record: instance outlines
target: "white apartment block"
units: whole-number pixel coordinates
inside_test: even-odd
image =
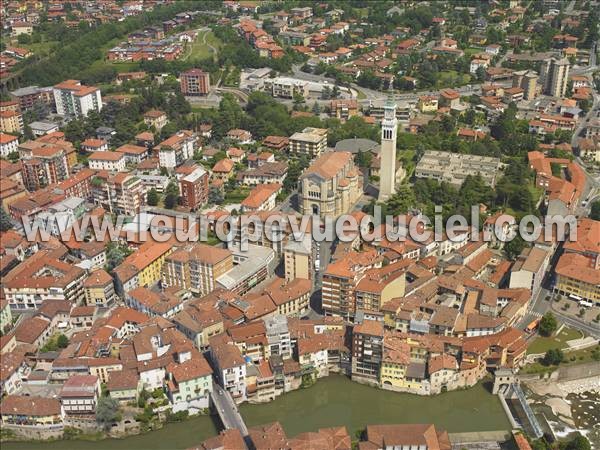
[[[102,108],[102,101],[100,89],[96,87],[82,85],[79,80],[67,80],[58,84],[53,87],[53,93],[57,112],[59,115],[71,117],[86,117],[90,111],[100,111]]]
[[[11,153],[18,151],[19,141],[17,136],[10,135],[8,134],[0,133],[0,157],[7,157]]]
[[[98,170],[119,171],[125,171],[126,167],[126,157],[125,153],[105,151],[100,151],[92,153],[88,159],[90,169]]]

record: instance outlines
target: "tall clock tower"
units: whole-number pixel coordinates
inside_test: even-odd
[[[390,97],[387,101],[384,108],[384,116],[381,125],[381,155],[380,178],[379,201],[385,201],[395,193],[396,159],[397,126],[398,122],[396,116],[396,105]]]

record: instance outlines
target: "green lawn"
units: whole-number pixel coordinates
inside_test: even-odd
[[[466,49],[465,48],[464,52],[466,56],[470,56],[477,53],[484,52],[485,50],[481,48],[470,47]]]
[[[457,87],[462,86],[468,84],[471,80],[470,74],[459,73],[453,70],[440,72],[439,77],[437,84],[437,88],[446,88]]]
[[[214,52],[211,46],[215,48],[218,52],[223,43],[210,31],[204,31],[199,33],[196,39],[192,44],[190,48],[182,59],[186,59],[190,58],[197,59],[206,59],[212,56],[215,57]]]
[[[546,337],[539,336],[530,344],[527,350],[527,354],[535,354],[544,353],[550,349],[557,348],[563,349],[567,347],[567,341],[583,337],[581,332],[572,328],[564,327],[561,332],[554,336]]]
[[[597,358],[600,346],[596,346],[585,349],[569,352],[564,354],[564,360],[559,366],[565,366],[574,365],[598,361],[593,356],[595,352]],[[528,374],[537,373],[539,374],[552,372],[559,367],[554,365],[550,366],[545,366],[538,362],[526,365],[522,371]]]

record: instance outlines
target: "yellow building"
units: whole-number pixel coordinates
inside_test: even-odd
[[[438,109],[438,97],[434,96],[420,96],[418,102],[418,107],[419,111],[423,113],[432,112],[436,112]]]
[[[87,306],[109,307],[116,301],[116,296],[112,277],[107,272],[102,269],[97,269],[91,273],[84,283],[85,298]]]
[[[305,171],[300,178],[299,182],[300,188],[299,192],[301,213],[307,215],[314,215],[333,218],[348,212],[359,199],[362,193],[362,177],[354,164],[353,155],[349,152],[326,152],[316,159]]]
[[[311,279],[312,269],[312,245],[310,237],[308,237],[302,241],[290,240],[283,250],[284,258],[285,276],[286,280],[292,280],[296,278]]]
[[[23,128],[22,116],[19,112],[13,111],[0,111],[0,130],[9,133],[21,133]]]
[[[406,260],[379,268],[375,268],[368,270],[358,284],[355,291],[357,310],[374,311],[379,312],[383,306],[393,298],[404,297],[406,287],[405,274]]]
[[[560,258],[555,269],[556,275],[556,282],[554,290],[560,294],[570,296],[574,299],[588,301],[600,306],[600,270],[593,268],[591,258],[575,253],[565,253]]]

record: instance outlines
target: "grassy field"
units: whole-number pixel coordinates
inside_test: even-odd
[[[566,353],[564,360],[559,366],[565,366],[574,365],[592,362],[598,360],[593,357],[594,352],[598,353],[600,346],[596,346],[585,349]],[[555,365],[549,366],[545,366],[538,362],[526,365],[522,370],[523,372],[528,374],[537,373],[539,374],[552,372],[559,367]]]
[[[470,75],[456,72],[456,71],[451,70],[447,71],[440,72],[438,81],[437,82],[437,88],[445,88],[456,87],[468,84],[471,79]]]
[[[535,354],[544,353],[549,350],[555,348],[563,349],[567,347],[567,341],[583,337],[581,332],[572,328],[564,327],[556,336],[546,337],[539,336],[530,344],[527,350],[527,354]]]
[[[190,51],[185,55],[183,59],[191,58],[196,59],[205,59],[215,55],[213,49],[219,50],[223,43],[214,35],[212,31],[205,31],[199,32],[196,40],[192,43]]]

